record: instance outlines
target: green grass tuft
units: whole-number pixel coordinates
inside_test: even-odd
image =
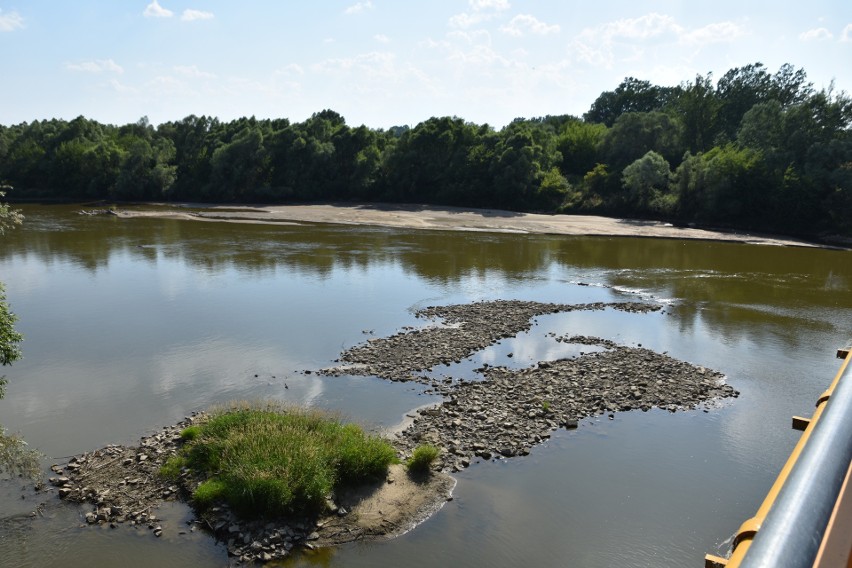
[[[181,455],[176,455],[169,458],[161,467],[159,471],[160,475],[171,480],[178,480],[183,468],[187,467],[188,463],[185,457]]]
[[[188,466],[207,475],[208,479],[192,493],[195,505],[204,508],[221,499],[243,516],[273,516],[316,513],[324,509],[326,497],[339,487],[358,484],[385,474],[389,465],[397,460],[392,446],[381,438],[365,434],[361,428],[352,424],[343,424],[337,417],[318,411],[287,409],[272,405],[244,405],[214,412],[207,421],[192,427],[199,429],[182,449],[186,462],[181,467]],[[169,472],[176,468],[169,460],[164,468]]]
[[[197,425],[193,425],[188,427],[181,431],[180,435],[183,441],[185,442],[194,440],[198,438],[201,432],[201,428]]]
[[[217,479],[210,479],[200,484],[193,494],[193,500],[200,508],[207,508],[219,501],[224,499],[227,491],[227,487],[225,483]]]
[[[433,462],[437,459],[440,454],[440,450],[435,446],[426,444],[419,446],[414,450],[412,456],[407,464],[408,470],[414,473],[425,473],[429,471]]]

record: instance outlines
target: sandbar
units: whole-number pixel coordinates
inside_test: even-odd
[[[153,209],[137,208],[111,211],[122,218],[145,217],[178,218],[205,221],[281,224],[323,223],[431,230],[472,231],[525,234],[634,237],[703,240],[781,246],[820,247],[824,245],[794,238],[741,231],[716,230],[676,225],[660,221],[613,218],[603,216],[523,213],[494,209],[479,209],[424,205],[331,203],[327,204],[282,205],[228,205],[182,204]]]

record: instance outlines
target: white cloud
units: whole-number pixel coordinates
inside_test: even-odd
[[[390,38],[387,36],[383,34],[377,34],[372,37],[376,40],[381,43],[385,43],[385,44],[390,42]]]
[[[577,59],[592,65],[611,67],[616,60],[625,61],[636,58],[638,53],[647,48],[655,46],[670,46],[673,50],[680,46],[701,46],[714,43],[731,42],[744,35],[747,31],[738,24],[729,21],[710,24],[699,28],[690,29],[680,24],[671,16],[656,13],[652,13],[636,18],[621,19],[592,28],[585,29],[573,40],[572,49]]]
[[[111,79],[109,82],[110,86],[117,92],[126,94],[131,93],[135,93],[138,91],[134,88],[129,86],[122,83],[115,79]]]
[[[591,65],[608,67],[612,65],[615,59],[616,48],[621,45],[652,41],[667,37],[674,42],[684,30],[672,17],[653,13],[636,18],[616,20],[593,28],[586,28],[575,38],[572,48],[577,58]]]
[[[395,57],[392,53],[384,52],[370,52],[347,58],[335,58],[327,59],[313,66],[313,69],[318,72],[332,72],[355,69],[359,69],[373,73],[381,73],[394,65]]]
[[[473,66],[479,69],[480,71],[491,66],[504,67],[510,67],[515,64],[512,60],[505,57],[488,45],[479,44],[474,46],[471,50],[467,51],[458,50],[449,56],[449,60],[461,63],[467,66]]]
[[[105,60],[97,60],[78,63],[69,63],[65,65],[66,69],[74,71],[93,73],[111,72],[121,74],[124,72],[123,68],[111,59]]]
[[[478,44],[491,46],[491,36],[489,32],[485,30],[473,30],[471,31],[453,31],[448,33],[446,37],[453,39],[463,39],[467,44],[472,45]],[[449,47],[449,43],[444,46]]]
[[[277,70],[274,75],[281,75],[288,76],[297,75],[301,76],[304,75],[304,71],[303,67],[295,63],[291,63],[282,69]]]
[[[13,31],[24,27],[23,18],[15,11],[4,14],[0,9],[0,32],[6,32]]]
[[[360,13],[366,10],[370,10],[374,8],[372,1],[366,0],[367,1],[357,3],[346,8],[344,11],[345,14],[350,15]]]
[[[216,75],[212,73],[199,70],[197,66],[194,65],[190,66],[174,66],[173,69],[175,72],[181,75],[192,78],[211,79],[216,78]]]
[[[840,42],[852,42],[852,23],[845,26],[842,32],[841,38]]]
[[[602,27],[604,36],[610,38],[621,38],[637,40],[645,40],[671,34],[683,34],[683,27],[678,24],[673,17],[656,13],[652,13],[636,18],[619,20],[606,24]]]
[[[809,30],[800,34],[799,39],[806,42],[813,41],[823,41],[832,39],[833,35],[830,31],[822,27]]]
[[[210,12],[203,11],[191,9],[187,9],[182,13],[181,20],[184,21],[190,21],[212,19],[214,18],[214,14]]]
[[[469,0],[469,4],[474,11],[491,10],[500,11],[504,11],[510,8],[509,0]]]
[[[419,68],[410,61],[400,61],[395,54],[385,51],[374,51],[343,58],[335,58],[327,59],[311,66],[311,73],[321,75],[323,85],[332,85],[333,89],[346,91],[351,98],[349,105],[373,107],[396,101],[400,95],[410,99],[426,96],[436,96],[436,88],[433,77]],[[389,108],[383,108],[385,113]]]
[[[162,75],[155,77],[147,82],[144,87],[146,91],[158,97],[165,96],[193,96],[197,94],[190,86],[187,82],[181,80],[175,77],[167,75]]]
[[[500,28],[501,31],[510,35],[518,37],[522,36],[527,32],[537,35],[546,35],[552,33],[557,33],[561,30],[559,25],[549,25],[528,14],[519,14],[512,19],[508,24]]]
[[[451,17],[449,21],[449,26],[463,29],[467,28],[486,19],[478,14],[461,13]]]
[[[713,43],[719,43],[730,42],[746,34],[745,30],[739,25],[732,22],[721,22],[708,25],[682,34],[680,40],[682,44],[703,45]]]
[[[473,13],[462,13],[452,16],[449,20],[450,27],[465,29],[481,22],[491,20],[501,12],[509,9],[511,4],[506,0],[468,0]]]
[[[168,18],[174,16],[172,11],[162,7],[157,0],[153,0],[149,5],[147,5],[143,13],[145,17],[154,18]]]

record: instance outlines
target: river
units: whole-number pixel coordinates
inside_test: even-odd
[[[703,554],[724,552],[735,529],[754,513],[797,439],[789,417],[807,415],[840,366],[833,353],[852,337],[852,252],[676,240],[443,232],[328,225],[262,225],[77,215],[78,206],[26,205],[26,223],[0,239],[0,276],[24,337],[22,360],[2,370],[9,380],[6,398],[0,401],[0,423],[46,455],[45,466],[111,443],[129,444],[196,411],[233,400],[273,398],[336,410],[374,430],[394,428],[412,408],[437,400],[420,386],[360,377],[323,377],[302,372],[330,365],[346,347],[422,323],[412,312],[424,306],[494,299],[519,299],[566,303],[639,300],[665,302],[665,313],[577,312],[540,317],[531,331],[500,343],[478,357],[490,363],[520,365],[573,355],[547,333],[591,335],[652,349],[723,372],[741,396],[708,410],[631,412],[582,421],[578,430],[560,431],[526,457],[477,463],[459,474],[453,500],[429,520],[395,541],[350,545],[289,561],[288,566],[487,566],[670,567],[703,566]],[[86,527],[81,508],[32,492],[21,479],[0,481],[0,566],[130,567],[227,566],[226,549],[186,523],[192,515],[184,505],[166,505],[158,515],[181,530],[166,531],[160,540],[144,530]],[[32,519],[28,514],[45,498],[48,505]]]

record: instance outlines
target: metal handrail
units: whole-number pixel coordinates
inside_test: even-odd
[[[852,458],[852,368],[847,364],[817,424],[771,509],[741,564],[742,568],[770,567],[775,568],[812,566],[818,551]]]
[[[813,418],[756,516],[743,524],[736,539],[731,557],[728,561],[707,555],[707,564],[734,566],[741,568],[803,568],[812,567],[822,545],[828,524],[836,505],[852,461],[852,361],[852,354],[846,352],[845,361],[828,391],[820,398]]]

